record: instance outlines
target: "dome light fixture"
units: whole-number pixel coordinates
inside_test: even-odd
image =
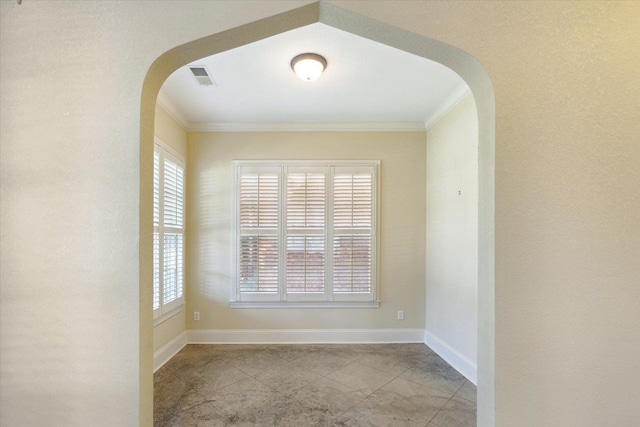
[[[303,53],[293,58],[291,62],[291,67],[299,78],[305,82],[309,82],[317,80],[325,69],[327,65],[325,58],[320,55],[313,53]]]

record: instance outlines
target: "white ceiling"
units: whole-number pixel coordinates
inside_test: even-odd
[[[159,96],[159,102],[185,125],[221,123],[298,123],[303,122],[340,123],[381,122],[414,122],[423,124],[454,97],[468,90],[462,79],[452,71],[440,64],[322,24],[317,23],[196,61],[188,65],[205,65],[215,82],[215,86],[200,86],[186,66],[173,73],[164,83]],[[290,67],[291,58],[306,52],[317,53],[325,57],[328,63],[326,70],[318,80],[310,83],[299,80]]]

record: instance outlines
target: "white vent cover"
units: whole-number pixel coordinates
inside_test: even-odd
[[[199,85],[206,86],[211,86],[215,85],[215,83],[208,72],[205,66],[189,66],[190,71],[198,83]]]

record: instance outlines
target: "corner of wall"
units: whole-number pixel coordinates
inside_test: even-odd
[[[424,343],[446,361],[455,369],[475,385],[477,385],[477,363],[469,359],[451,347],[445,342],[434,335],[425,330],[424,339]]]

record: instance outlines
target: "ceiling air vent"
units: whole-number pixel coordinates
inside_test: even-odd
[[[192,74],[198,83],[199,85],[206,86],[211,86],[215,85],[215,83],[204,66],[190,66],[189,68]]]

